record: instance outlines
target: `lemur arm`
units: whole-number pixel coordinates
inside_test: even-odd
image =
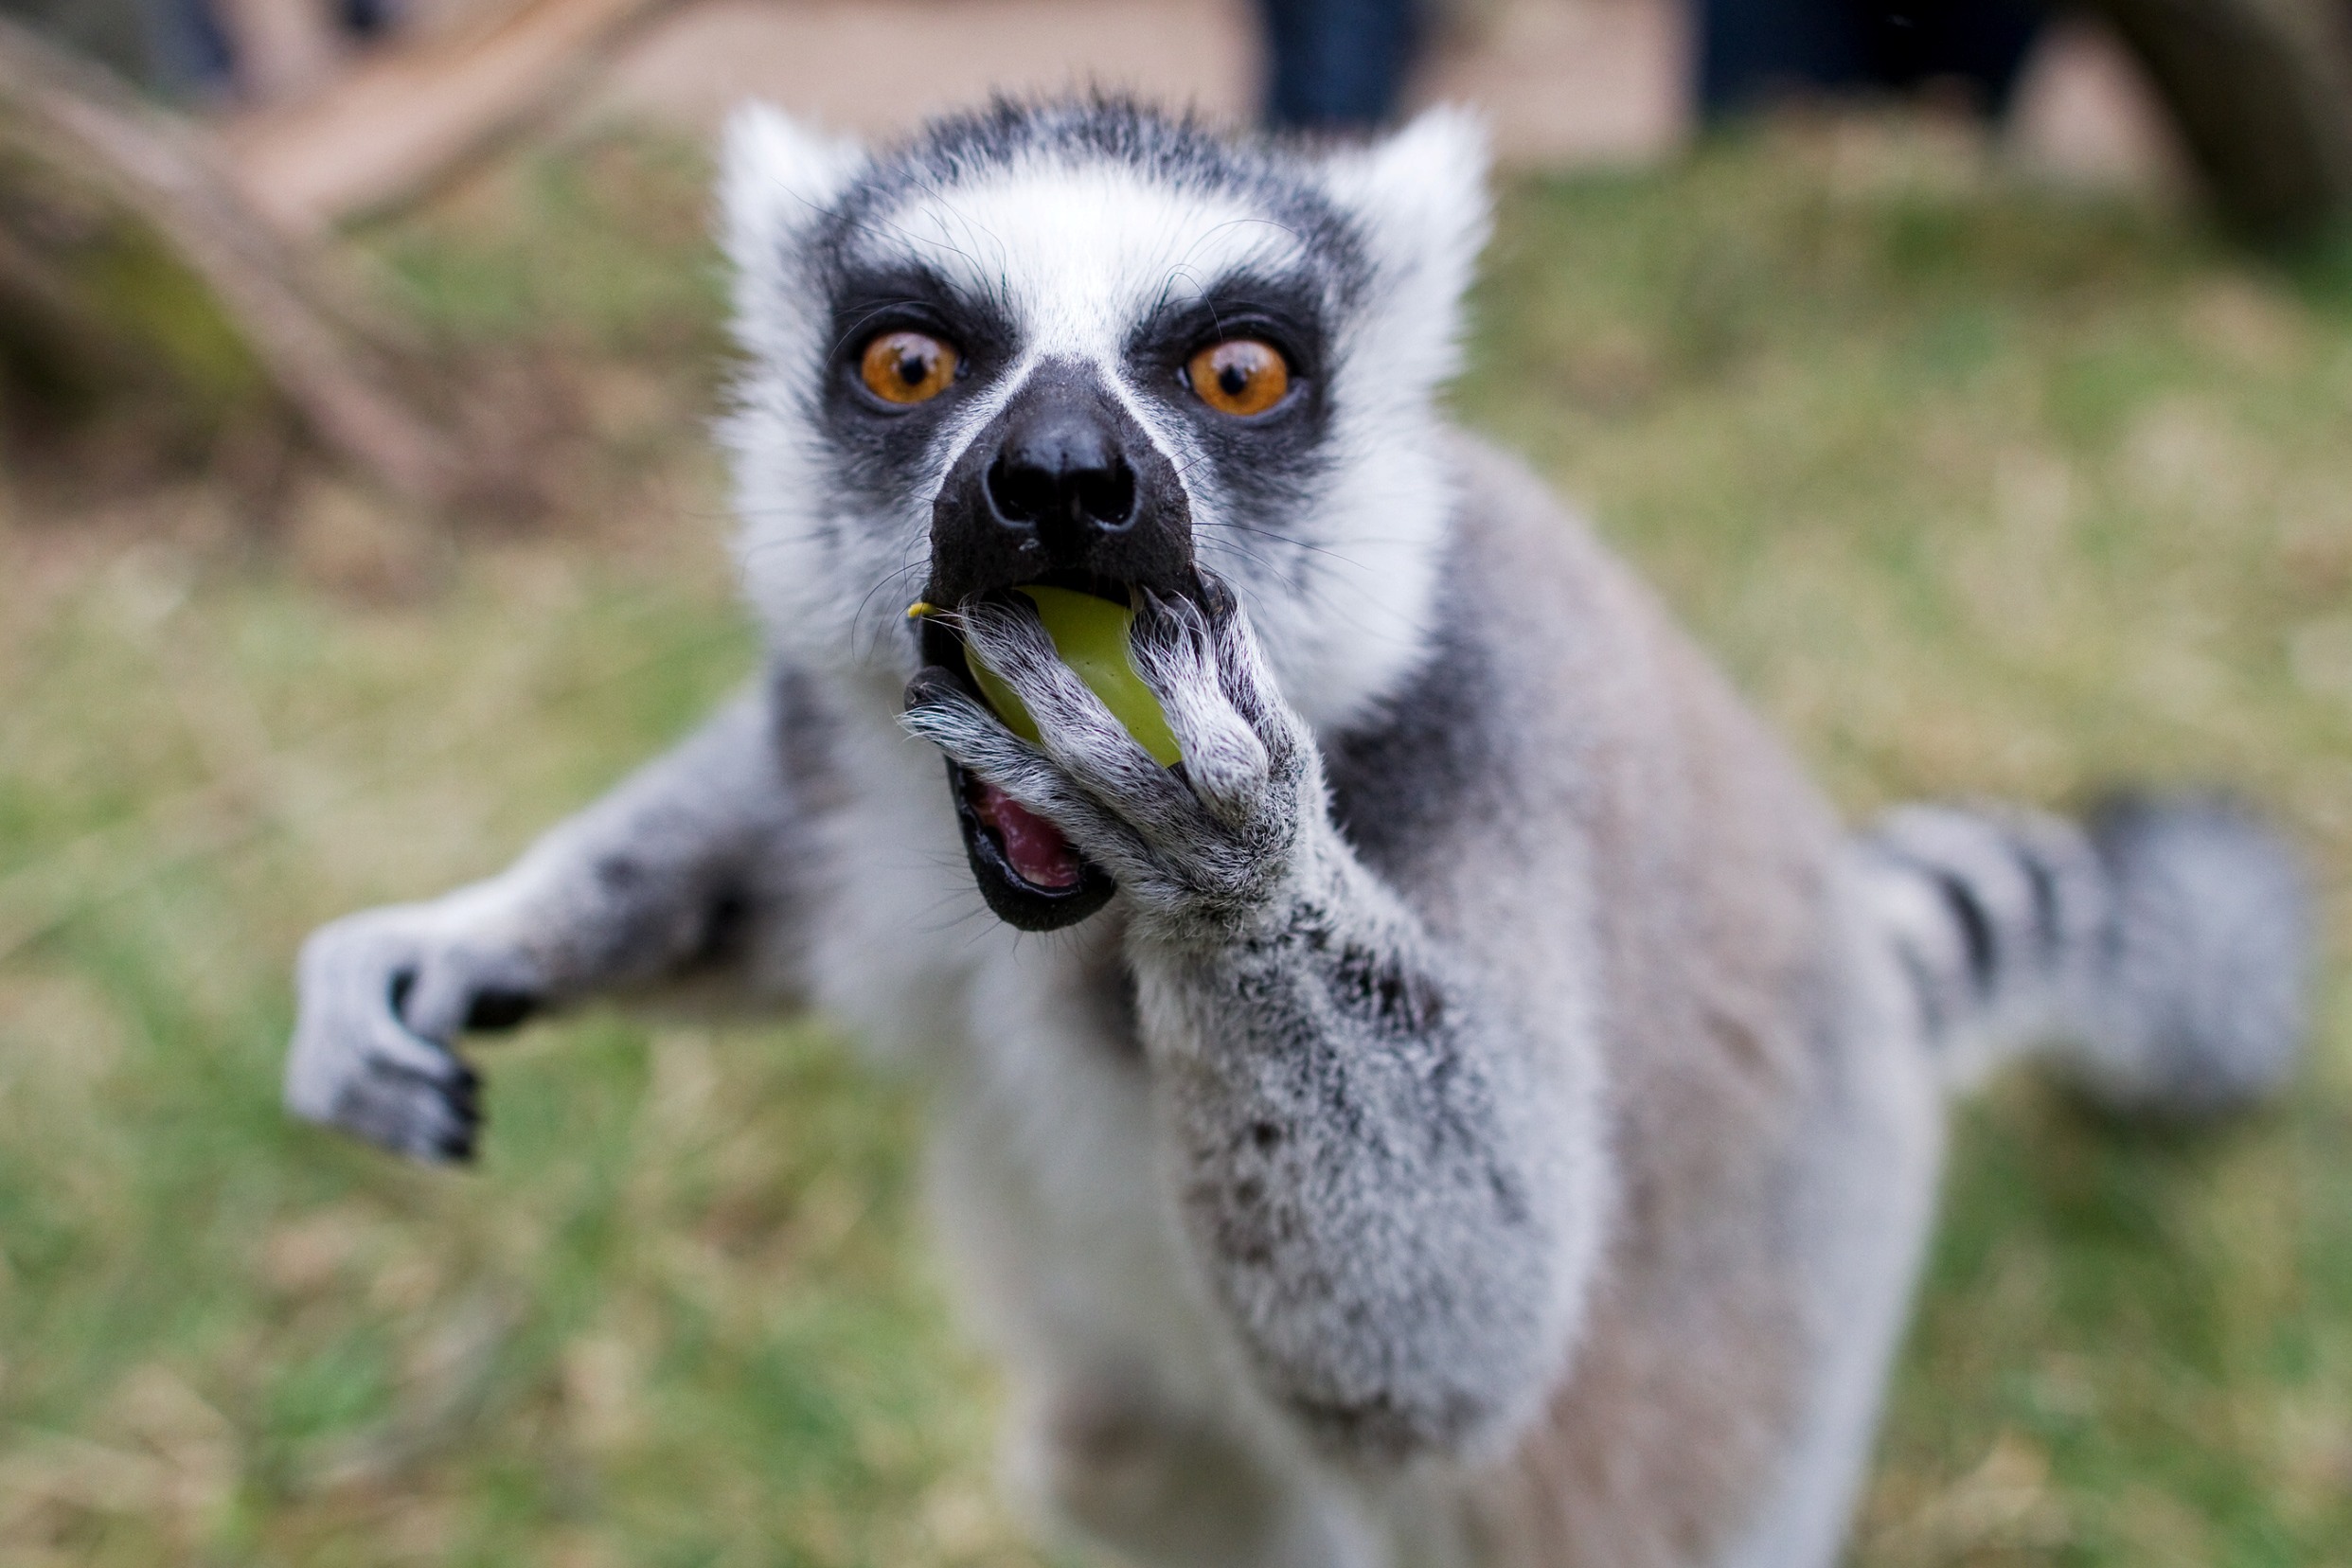
[[[1139,940],[1131,948],[1161,1102],[1181,1160],[1180,1201],[1206,1273],[1268,1392],[1327,1447],[1357,1461],[1386,1462],[1485,1445],[1535,1415],[1559,1374],[1578,1301],[1591,1217],[1576,1213],[1574,1178],[1559,1166],[1573,1111],[1536,1070],[1530,1042],[1487,1006],[1454,962],[1340,842],[1317,832],[1262,927],[1220,948],[1193,949]]]
[[[908,725],[1060,828],[1120,883],[1130,909],[1129,947],[1154,1088],[1174,1155],[1175,1193],[1203,1274],[1265,1395],[1330,1453],[1373,1466],[1485,1447],[1533,1417],[1558,1378],[1579,1309],[1598,1227],[1595,1172],[1571,1163],[1591,1107],[1509,1004],[1363,864],[1331,821],[1316,742],[1278,694],[1231,595],[1212,579],[1204,607],[1154,599],[1138,617],[1133,644],[1139,671],[1160,697],[1185,753],[1181,775],[1155,765],[1060,663],[1021,610],[971,612],[966,633],[1020,694],[1042,735],[1042,749],[1022,742],[947,682],[919,675],[911,689]]]
[[[543,836],[504,873],[429,901],[365,911],[323,927],[306,942],[299,963],[300,1010],[286,1074],[286,1101],[294,1112],[421,1159],[462,1159],[471,1155],[477,1118],[475,1076],[449,1047],[462,1030],[510,1026],[532,1012],[603,992],[675,989],[790,1000],[798,986],[793,964],[801,852],[781,741],[788,682],[778,679],[725,706],[686,740]]]

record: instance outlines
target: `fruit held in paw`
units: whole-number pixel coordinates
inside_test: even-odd
[[[1130,609],[1090,594],[1041,585],[1014,590],[1031,601],[1060,657],[1147,753],[1165,767],[1179,761],[1182,753],[1156,698],[1136,672],[1131,661],[1129,637],[1133,616]],[[967,646],[967,666],[984,696],[1009,729],[1034,743],[1041,739],[1033,720],[1014,691]]]

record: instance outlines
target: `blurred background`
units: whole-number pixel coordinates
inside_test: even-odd
[[[875,137],[997,89],[1122,86],[1226,120],[1361,129],[1442,98],[1483,108],[1503,155],[1499,226],[1454,406],[1588,506],[1855,814],[1912,794],[1995,793],[2063,806],[2117,778],[2229,783],[2273,809],[2307,848],[2332,917],[2352,886],[2352,17],[2344,0],[2105,0],[2079,9],[1756,0],[7,0],[0,4],[0,1564],[1045,1564],[990,1487],[989,1374],[949,1324],[916,1209],[916,1102],[820,1025],[657,1028],[597,1012],[485,1048],[491,1130],[478,1172],[422,1173],[282,1119],[276,1096],[294,947],[321,919],[490,872],[746,677],[757,650],[729,582],[723,485],[704,433],[727,374],[720,268],[706,235],[709,133],[744,94]],[[2275,1110],[2209,1131],[2106,1123],[2028,1074],[2001,1081],[1961,1116],[1943,1223],[1856,1539],[1859,1564],[2352,1564],[2352,999],[2333,919],[2309,1070]]]

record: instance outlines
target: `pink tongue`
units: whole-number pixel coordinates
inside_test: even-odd
[[[1018,803],[993,785],[974,780],[972,805],[981,821],[995,831],[1014,870],[1027,882],[1042,889],[1057,890],[1076,885],[1081,876],[1079,859],[1060,830]]]

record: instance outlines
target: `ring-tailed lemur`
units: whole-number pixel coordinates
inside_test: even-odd
[[[1916,807],[1857,842],[1644,591],[1520,467],[1447,429],[1434,408],[1487,216],[1478,133],[1441,112],[1370,148],[1236,145],[1130,105],[1002,105],[873,154],[748,109],[728,134],[722,200],[746,369],[730,422],[745,577],[774,655],[759,686],[494,879],[433,901],[352,916],[308,943],[287,1093],[293,1110],[425,1159],[464,1158],[476,1137],[476,1079],[451,1048],[459,1034],[593,995],[689,985],[835,1013],[931,1078],[937,1225],[1014,1389],[1014,1473],[1055,1518],[1154,1564],[1828,1564],[1836,1555],[1933,1203],[1945,1080],[2031,1042],[2060,1039],[2092,1084],[2128,1101],[2201,1110],[2262,1094],[2292,1062],[2305,936],[2294,869],[2269,838],[2218,808],[2135,807],[2084,828],[2029,813]],[[1129,600],[1134,659],[1182,749],[1162,768],[1060,661],[1014,585],[1044,581]],[[1025,703],[1038,741],[1021,739],[979,700],[965,644]]]

